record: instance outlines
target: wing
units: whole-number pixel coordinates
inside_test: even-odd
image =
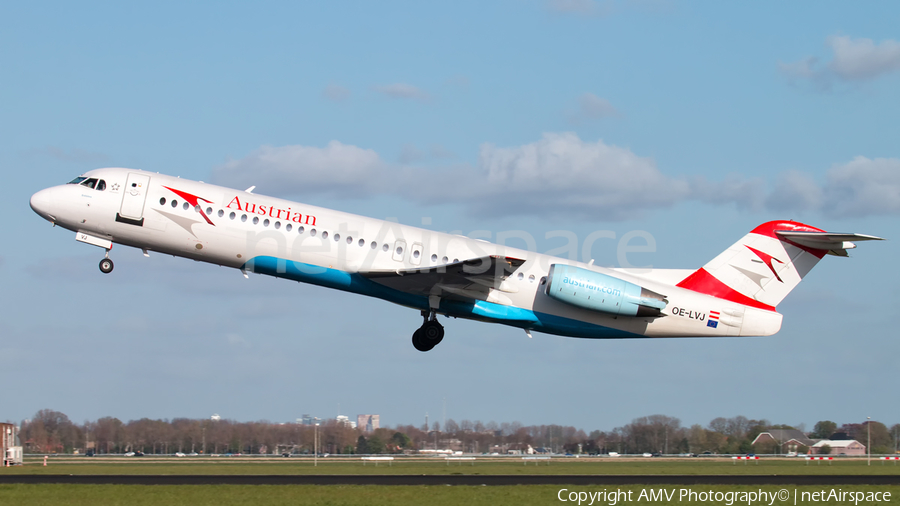
[[[522,259],[497,256],[486,256],[433,267],[403,270],[381,271],[360,271],[359,274],[373,281],[393,289],[407,293],[424,296],[436,296],[459,300],[485,300],[492,289],[508,292],[515,292],[515,288],[504,282],[508,276],[517,270],[526,261]]]
[[[809,248],[821,250],[825,250],[830,254],[838,256],[848,256],[847,250],[857,247],[852,241],[883,240],[883,239],[875,236],[859,234],[847,233],[813,232],[776,230],[775,234],[781,238],[797,244]]]

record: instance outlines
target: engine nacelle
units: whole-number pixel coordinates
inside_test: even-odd
[[[637,285],[609,275],[563,264],[552,264],[549,271],[546,294],[559,301],[587,309],[615,315],[645,317],[655,317],[660,316],[668,301],[662,295]]]

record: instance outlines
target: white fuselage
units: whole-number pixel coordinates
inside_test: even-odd
[[[82,175],[105,182],[104,190],[73,184],[61,185],[37,192],[31,200],[33,209],[50,222],[83,235],[80,240],[105,247],[104,241],[324,286],[381,298],[423,311],[433,310],[438,314],[501,323],[525,329],[575,337],[593,338],[770,335],[780,330],[781,315],[774,311],[755,308],[674,286],[692,271],[653,270],[638,275],[472,239],[160,174],[126,169],[98,169]],[[614,315],[574,306],[549,297],[545,292],[546,277],[553,264],[571,265],[620,279],[666,296],[664,316],[644,317]],[[432,297],[406,293],[378,284],[363,274],[374,272],[403,272],[488,256],[510,257],[525,260],[514,272],[489,288],[482,299],[462,291],[442,293],[436,289]],[[708,326],[711,311],[718,313],[718,326]]]

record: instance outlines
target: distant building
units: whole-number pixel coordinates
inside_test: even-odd
[[[12,424],[8,423],[0,423],[0,457],[2,457],[2,461],[0,461],[0,465],[4,466],[9,465],[21,465],[23,461],[23,451],[18,434],[18,428]]]
[[[811,454],[822,454],[822,449],[826,446],[830,447],[830,454],[835,455],[866,455],[866,446],[855,440],[821,440],[809,449]]]
[[[342,415],[338,415],[335,420],[340,425],[351,428],[356,428],[357,424],[358,423],[350,421],[348,416]]]
[[[321,423],[321,419],[318,417],[313,417],[307,414],[303,414],[301,418],[297,418],[296,421],[297,424],[310,426],[317,425]]]
[[[794,429],[773,429],[759,434],[751,443],[758,452],[786,453],[793,452],[806,453],[818,440],[809,439],[802,431]]]
[[[362,429],[364,432],[369,433],[379,428],[379,415],[362,414],[357,416],[357,428]]]

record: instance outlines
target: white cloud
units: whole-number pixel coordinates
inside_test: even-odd
[[[351,93],[349,89],[331,82],[323,91],[322,95],[329,100],[336,102],[340,102],[349,99]]]
[[[228,162],[213,171],[213,182],[239,187],[259,186],[281,194],[297,194],[320,192],[354,196],[364,196],[371,185],[371,181],[380,180],[379,175],[389,168],[375,151],[341,143],[337,141],[330,141],[325,148],[296,145],[279,147],[263,146],[246,157]]]
[[[372,87],[375,91],[388,97],[398,99],[404,99],[427,100],[430,96],[421,89],[411,85],[403,83],[395,83],[393,84]]]
[[[429,149],[429,153],[431,157],[439,159],[451,159],[456,158],[456,155],[439,144],[433,144]]]
[[[765,196],[765,182],[759,178],[745,179],[733,173],[721,181],[710,181],[703,177],[692,177],[691,182],[691,198],[711,205],[723,205],[734,204],[739,208],[757,211],[762,209]]]
[[[847,36],[835,36],[829,38],[828,42],[834,54],[833,59],[829,65],[829,69],[835,74],[845,80],[866,79],[871,79],[892,71],[900,70],[900,42],[892,40],[885,40],[878,44],[867,38],[853,39]]]
[[[690,175],[671,176],[660,171],[652,158],[640,156],[627,148],[596,141],[584,141],[573,133],[545,133],[539,141],[505,148],[488,143],[481,145],[476,165],[454,164],[432,169],[408,164],[429,156],[412,145],[405,146],[399,163],[387,163],[375,151],[333,141],[323,148],[307,146],[262,147],[242,159],[230,161],[213,171],[213,182],[239,188],[257,185],[260,193],[286,196],[325,194],[343,198],[364,198],[376,195],[395,195],[424,204],[459,204],[472,214],[513,215],[558,215],[595,220],[620,220],[634,218],[652,210],[669,208],[685,201],[697,201],[714,206],[731,205],[756,212],[815,212],[838,218],[900,213],[900,159],[858,157],[847,163],[835,166],[826,173],[824,184],[818,183],[812,175],[795,171],[782,172],[771,185],[761,178],[743,178],[736,174],[717,181]],[[441,184],[422,184],[437,180]]]
[[[421,150],[413,144],[405,144],[401,150],[398,160],[402,164],[407,164],[415,162],[421,162],[431,160],[452,159],[456,157],[455,154],[449,151],[442,146],[438,144],[431,145],[427,150]]]
[[[846,164],[836,166],[828,171],[824,191],[823,213],[839,217],[858,217],[872,215],[887,215],[900,213],[900,158],[880,158],[872,159],[862,156],[858,156]]]
[[[587,92],[578,97],[578,108],[576,112],[570,115],[570,120],[572,123],[579,124],[589,120],[595,120],[608,117],[616,117],[621,116],[620,112],[607,100]]]
[[[766,208],[775,211],[801,211],[816,210],[821,207],[823,200],[823,190],[811,175],[798,171],[791,170],[783,173],[777,178],[772,191],[766,198],[765,202]]]
[[[405,144],[402,149],[400,155],[398,159],[400,163],[404,163],[404,164],[416,161],[419,161],[425,158],[425,154],[418,149],[415,145],[411,144]]]
[[[871,39],[863,38],[853,39],[848,36],[831,36],[826,41],[826,46],[832,51],[832,59],[822,66],[817,57],[808,57],[793,63],[778,63],[779,70],[791,80],[808,80],[821,89],[828,89],[835,80],[847,82],[870,80],[900,69],[900,42],[888,39],[877,44]]]
[[[825,173],[825,183],[820,185],[810,174],[793,171],[782,173],[776,181],[774,188],[766,199],[766,208],[773,211],[819,212],[831,217],[840,218],[900,214],[900,158],[880,158],[872,159],[862,156],[857,156],[848,163],[835,165]]]
[[[559,212],[601,216],[614,219],[624,218],[631,213],[650,208],[668,207],[689,195],[690,189],[686,181],[669,178],[661,173],[652,159],[636,155],[629,149],[607,144],[602,141],[584,142],[575,133],[547,133],[537,142],[510,148],[502,148],[489,144],[481,145],[477,170],[483,175],[482,193],[490,193],[491,199],[476,199],[474,204],[500,211],[508,208],[514,214],[529,210],[536,213]]]
[[[542,214],[573,213],[594,218],[622,219],[641,210],[670,206],[690,195],[691,191],[686,181],[669,178],[660,172],[652,159],[636,155],[629,149],[607,144],[602,141],[586,142],[573,133],[547,133],[539,141],[514,147],[481,146],[476,167],[458,164],[440,169],[440,185],[419,185],[415,182],[433,180],[438,174],[426,168],[388,164],[374,151],[333,141],[323,148],[305,146],[263,147],[244,158],[228,162],[214,170],[212,181],[237,188],[257,185],[261,194],[274,188],[279,195],[297,195],[323,192],[339,196],[359,197],[377,194],[400,194],[424,203],[453,203],[466,205],[473,212],[489,211],[495,214]],[[408,191],[411,184],[417,184],[416,192]],[[413,158],[421,154],[416,148]]]

